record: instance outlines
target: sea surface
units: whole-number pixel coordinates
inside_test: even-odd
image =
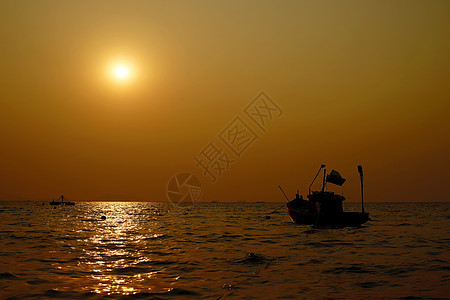
[[[315,228],[311,226],[293,224],[283,208],[272,214],[283,203],[200,203],[188,208],[180,208],[167,203],[125,202],[79,202],[74,206],[53,207],[43,202],[0,202],[0,299],[231,299],[450,299],[450,203],[367,203],[366,208],[372,219],[360,228]],[[345,210],[359,211],[359,203],[345,203]]]

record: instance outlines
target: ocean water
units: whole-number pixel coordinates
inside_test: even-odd
[[[372,219],[364,226],[357,228],[316,228],[292,223],[284,208],[266,218],[267,214],[279,207],[282,203],[201,203],[189,208],[179,208],[166,203],[120,202],[80,202],[71,207],[55,207],[39,202],[0,202],[0,299],[7,299],[136,299],[388,299],[450,299],[450,203],[367,203],[366,208]],[[359,203],[346,203],[345,210],[359,210]]]

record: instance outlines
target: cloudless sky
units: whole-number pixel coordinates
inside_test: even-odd
[[[281,185],[291,197],[298,188],[303,195],[322,162],[348,179],[343,188],[334,189],[346,194],[349,201],[359,201],[359,178],[356,167],[361,163],[364,168],[367,201],[449,201],[450,193],[448,188],[450,125],[450,1],[13,1],[5,0],[0,3],[0,199],[49,199],[63,194],[73,200],[102,199],[125,199],[149,201],[166,201],[166,184],[179,171],[193,172],[201,181],[205,190],[203,201],[285,201],[276,186]],[[252,127],[259,137],[214,184],[196,165],[193,158],[237,116],[244,116],[243,109],[263,90],[284,112],[280,118],[272,120],[265,131]],[[107,69],[118,60],[132,65],[133,77],[125,84],[112,79]]]

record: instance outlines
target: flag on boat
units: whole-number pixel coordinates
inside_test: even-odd
[[[338,171],[332,170],[331,173],[326,176],[326,181],[337,185],[342,186],[346,179],[342,178]]]

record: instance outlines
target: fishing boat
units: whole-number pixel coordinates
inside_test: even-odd
[[[64,196],[62,195],[55,201],[54,197],[52,200],[49,204],[52,205],[75,205],[75,203],[73,202],[68,201]],[[64,201],[65,199],[67,200],[65,201]]]
[[[361,212],[344,212],[342,204],[346,197],[326,190],[326,184],[330,183],[342,186],[345,181],[338,172],[334,170],[327,176],[325,166],[322,164],[320,168],[309,187],[309,192],[306,201],[297,191],[296,198],[290,201],[280,186],[280,189],[288,200],[287,207],[288,214],[294,223],[301,224],[310,224],[322,226],[326,225],[349,226],[358,226],[369,221],[369,213],[364,212],[363,193],[363,175],[362,166],[358,166],[358,171],[360,175],[361,185]],[[324,175],[322,187],[320,191],[311,191],[311,187],[322,170]]]

